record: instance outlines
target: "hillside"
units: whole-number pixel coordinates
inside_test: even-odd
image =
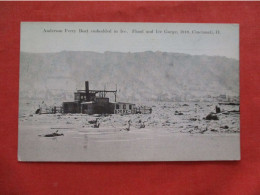
[[[116,84],[119,91],[118,96],[121,100],[160,99],[172,99],[175,97],[199,97],[207,95],[218,95],[223,94],[239,96],[239,63],[237,60],[216,56],[195,56],[177,53],[155,52],[124,53],[114,52],[97,53],[95,52],[64,51],[57,53],[27,53],[21,52],[20,61],[20,97],[25,98],[59,99],[68,100],[73,100],[73,92],[77,89],[84,89],[84,80],[90,81],[90,89],[104,89],[104,85],[108,89],[115,89]]]

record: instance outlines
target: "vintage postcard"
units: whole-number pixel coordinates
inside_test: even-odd
[[[19,106],[19,128],[18,161],[72,161],[76,162],[147,161],[187,161],[240,160],[240,110],[239,87],[239,24],[141,23],[106,23],[84,22],[21,22]]]

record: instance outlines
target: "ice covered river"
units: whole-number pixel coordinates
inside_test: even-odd
[[[153,108],[152,114],[119,115],[108,115],[104,116],[96,115],[72,114],[41,114],[43,115],[34,114],[35,109],[35,105],[29,104],[20,104],[19,121],[19,159],[25,161],[160,161],[183,160],[222,160],[226,159],[233,160],[240,158],[239,134],[240,130],[239,125],[239,106],[235,105],[221,105],[221,113],[217,114],[219,120],[205,120],[205,117],[211,112],[215,112],[215,103],[205,102],[194,103],[172,102],[149,102],[145,104]],[[54,131],[64,135],[55,137],[44,137],[44,135],[53,133]],[[100,128],[93,128],[93,122],[98,118],[100,124]],[[131,120],[130,131],[126,130],[129,124]]]

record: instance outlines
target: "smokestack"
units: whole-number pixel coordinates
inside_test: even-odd
[[[90,101],[89,88],[89,82],[87,81],[85,81],[85,86],[86,96],[86,100],[89,101]]]

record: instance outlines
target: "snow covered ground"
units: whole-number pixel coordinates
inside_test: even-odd
[[[218,115],[219,120],[205,120],[204,118],[211,112],[215,112],[216,103],[208,102],[142,102],[141,105],[151,106],[153,110],[152,114],[118,115],[108,115],[104,116],[96,115],[72,114],[46,114],[38,115],[34,113],[39,102],[20,102],[19,119],[19,144],[18,159],[24,161],[160,161],[183,160],[236,160],[240,159],[240,144],[239,131],[240,133],[239,120],[240,116],[239,112],[228,112],[230,111],[239,111],[239,106],[225,105],[221,105],[221,111]],[[57,131],[64,135],[57,137],[42,137]],[[93,128],[93,122],[98,118],[100,124],[100,128]],[[130,131],[125,130],[128,126],[128,121],[131,121]],[[143,123],[145,128],[140,128]]]

